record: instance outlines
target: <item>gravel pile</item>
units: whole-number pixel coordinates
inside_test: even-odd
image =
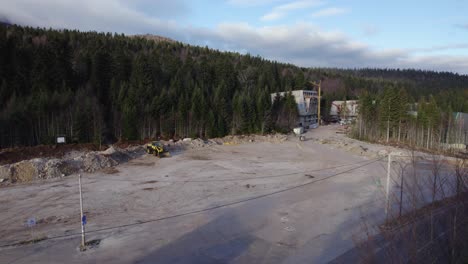
[[[324,144],[331,145],[332,148],[345,150],[346,151],[373,159],[374,158],[386,157],[390,152],[402,151],[394,147],[386,146],[382,146],[368,143],[345,137],[346,136],[329,136],[325,138],[320,138],[312,137],[307,139],[317,142],[319,144]]]
[[[260,142],[281,143],[287,140],[287,135],[279,134],[275,134],[273,135],[264,135],[266,136],[258,135],[242,135],[228,136],[221,138],[217,138],[205,140],[198,138],[197,139],[185,138],[176,142],[170,141],[161,141],[166,147],[169,151],[174,152],[179,152],[185,150],[191,149],[195,149],[207,147],[215,145],[226,145],[235,144],[233,145],[242,144]]]
[[[73,152],[61,159],[54,158],[48,159],[44,159],[40,158],[22,161],[17,163],[0,166],[0,183],[7,183],[26,182],[41,179],[45,179],[63,177],[80,172],[94,172],[101,169],[115,166],[140,156],[145,153],[143,146],[132,147],[125,149],[115,148],[111,147],[104,151],[94,151],[85,153]]]
[[[259,142],[280,143],[281,143],[287,140],[287,135],[281,134],[274,134],[270,135],[251,135],[227,136],[223,138],[216,138],[212,140],[218,144],[241,144]]]
[[[135,146],[124,149],[112,146],[104,151],[92,151],[86,152],[73,150],[63,156],[63,158],[42,158],[26,160],[11,164],[0,166],[0,183],[7,183],[26,182],[41,179],[45,179],[63,177],[81,172],[94,172],[106,168],[112,167],[138,157],[145,153],[145,146]],[[208,140],[187,138],[176,142],[172,141],[161,141],[170,152],[175,153],[190,149],[197,149],[217,145],[241,144],[259,142],[281,143],[287,140],[287,136],[280,134],[262,136],[258,135],[234,136],[229,136],[222,138],[217,138]]]

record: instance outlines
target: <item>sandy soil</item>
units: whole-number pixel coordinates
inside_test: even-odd
[[[383,219],[383,187],[381,183],[385,177],[386,160],[374,161],[392,149],[385,147],[354,141],[336,133],[337,126],[326,126],[308,132],[303,143],[292,135],[283,143],[254,142],[246,144],[217,145],[172,153],[172,157],[160,159],[146,155],[119,166],[83,176],[84,211],[87,217],[87,240],[98,240],[100,244],[83,252],[78,251],[80,240],[80,218],[77,174],[61,178],[14,185],[0,189],[0,263],[233,263],[326,263],[353,247],[353,235],[360,230],[363,216],[378,222]],[[23,245],[10,245],[34,239],[50,238],[39,243]],[[26,221],[33,216],[38,224],[32,228],[26,227]],[[348,145],[331,143],[345,141]]]

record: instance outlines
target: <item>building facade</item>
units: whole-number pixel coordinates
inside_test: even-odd
[[[348,100],[346,101],[333,101],[330,110],[330,116],[339,117],[343,119],[352,118],[356,118],[358,114],[358,101],[356,100]]]
[[[467,145],[468,147],[468,113],[456,112],[457,113],[453,113],[456,130],[456,131],[452,132],[455,134],[454,139],[455,137],[455,142],[458,143],[465,144],[465,149]]]
[[[308,128],[317,124],[318,118],[317,119],[318,109],[318,97],[316,91],[308,90],[295,90],[291,92],[294,97],[297,104],[298,110],[298,122],[297,126]],[[271,99],[273,103],[277,95],[281,97],[285,96],[287,92],[280,92],[279,94],[275,93],[271,94]]]

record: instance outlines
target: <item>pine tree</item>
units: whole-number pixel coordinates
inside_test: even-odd
[[[213,112],[213,110],[210,110],[208,115],[207,122],[207,137],[209,138],[213,138],[217,136],[217,126],[215,116]]]
[[[285,105],[285,109],[287,117],[288,122],[287,123],[287,129],[291,129],[296,126],[298,114],[298,107],[294,97],[291,92],[288,92],[286,96]]]
[[[264,91],[260,91],[257,97],[257,106],[256,104],[259,121],[258,122],[260,126],[259,130],[263,135],[268,129],[269,122],[268,118],[270,117],[271,99],[269,92],[268,94],[268,89],[265,87]]]
[[[202,136],[203,125],[204,117],[204,100],[203,95],[200,88],[196,87],[192,95],[191,106],[191,115],[193,123],[192,127],[194,128],[195,136],[203,137]]]
[[[58,133],[65,133],[68,137],[77,138],[82,142],[111,141],[124,135],[132,138],[151,137],[157,134],[187,136],[195,134],[201,137],[212,134],[213,116],[217,137],[232,133],[248,133],[267,132],[273,130],[286,131],[296,124],[296,108],[288,94],[272,103],[270,93],[304,88],[308,80],[328,78],[323,87],[332,92],[324,93],[322,113],[326,115],[333,100],[354,98],[363,91],[368,91],[369,95],[361,105],[362,112],[359,124],[360,137],[377,140],[386,137],[416,143],[421,146],[434,147],[437,141],[450,141],[449,108],[456,112],[468,112],[467,76],[462,75],[409,70],[402,71],[371,69],[348,70],[336,69],[307,69],[237,53],[228,53],[177,43],[162,42],[158,43],[137,37],[127,37],[122,34],[113,34],[32,28],[0,24],[0,147],[52,142],[51,137]],[[419,104],[421,111],[416,119],[405,116],[405,98],[418,100],[424,96],[428,100],[423,104]],[[446,113],[441,120],[441,112]]]
[[[127,140],[135,140],[138,138],[137,123],[136,119],[137,117],[137,112],[135,104],[130,100],[126,100],[123,107],[123,138]]]
[[[400,88],[398,92],[398,96],[397,100],[398,106],[397,110],[398,112],[398,141],[400,141],[401,140],[402,126],[406,121],[408,116],[408,96],[405,89],[401,88]]]
[[[241,95],[239,92],[235,92],[233,100],[232,103],[233,109],[232,128],[231,133],[233,134],[240,133],[243,126],[244,121],[243,116],[243,104]]]
[[[434,133],[438,130],[435,129],[439,126],[440,118],[440,111],[438,107],[434,97],[430,95],[429,101],[426,106],[426,107],[427,125],[428,136],[426,146],[426,148],[431,148],[432,146],[434,141],[438,135]]]
[[[90,142],[91,140],[91,133],[90,135],[92,125],[91,124],[91,119],[92,121],[90,107],[88,100],[86,100],[78,109],[77,107],[76,115],[75,113],[76,118],[74,122],[74,128],[76,137],[71,140],[76,141],[82,143]]]
[[[2,79],[2,81],[0,87],[0,104],[2,104],[6,103],[7,100],[9,95],[8,92],[7,84],[5,79]]]
[[[122,133],[123,139],[128,140],[134,140],[138,139],[138,118],[136,101],[136,94],[135,89],[132,85],[128,87],[128,94],[123,103],[122,110]]]
[[[175,133],[180,137],[184,137],[188,136],[188,125],[189,127],[188,121],[188,117],[190,105],[190,102],[186,94],[181,94],[178,100],[177,117],[179,130]]]
[[[391,130],[395,125],[395,124],[399,119],[399,108],[398,97],[396,89],[392,87],[386,87],[383,93],[383,95],[380,101],[379,108],[379,114],[381,126],[386,132],[386,141],[389,142],[390,134]]]
[[[294,88],[298,90],[301,90],[305,88],[306,83],[304,75],[305,74],[301,71],[299,71],[296,75],[294,82]]]
[[[158,115],[156,117],[159,123],[160,132],[160,136],[168,136],[169,132],[170,123],[168,122],[168,118],[170,114],[171,108],[171,100],[169,95],[167,91],[164,89],[158,97],[157,103]]]
[[[359,139],[368,138],[368,132],[371,128],[373,124],[372,120],[374,115],[372,98],[368,92],[364,91],[360,96],[359,101]]]

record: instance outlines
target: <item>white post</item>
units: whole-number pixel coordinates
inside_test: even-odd
[[[79,174],[79,188],[80,206],[80,212],[81,218],[80,216],[81,228],[81,249],[84,249],[85,247],[85,229],[83,221],[83,208],[82,193],[81,178],[81,174]]]
[[[385,208],[386,220],[388,220],[389,209],[390,203],[389,199],[390,185],[391,167],[391,157],[392,153],[389,153],[388,156],[387,176],[386,187],[386,206]]]

